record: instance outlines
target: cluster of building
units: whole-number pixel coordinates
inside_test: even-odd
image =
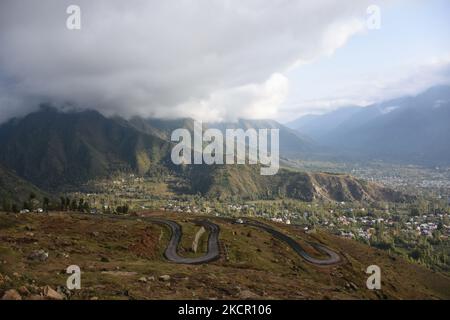
[[[173,201],[169,201],[165,206],[158,208],[162,211],[167,211],[179,213],[194,214],[203,212],[204,213],[210,213],[211,209],[208,207],[203,208],[204,210],[194,205],[188,204],[179,203],[175,200]]]
[[[34,213],[44,213],[44,209],[42,208],[39,208],[32,210]],[[22,214],[29,213],[32,211],[28,209],[24,209],[20,210],[21,215]]]
[[[412,231],[423,236],[432,236],[433,232],[438,229],[439,225],[448,215],[441,213],[439,214],[429,214],[416,217],[411,217],[405,224],[407,230]],[[442,224],[444,235],[450,235],[450,226]]]

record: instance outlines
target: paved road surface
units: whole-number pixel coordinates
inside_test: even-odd
[[[220,230],[219,226],[205,219],[194,221],[198,224],[202,225],[209,231],[208,246],[207,253],[200,257],[189,258],[178,255],[177,249],[181,240],[182,234],[181,226],[176,222],[162,218],[144,217],[139,217],[141,220],[164,225],[169,227],[171,231],[171,237],[165,251],[164,256],[171,262],[182,264],[196,264],[207,263],[215,260],[220,257],[219,244],[219,234]],[[322,259],[315,258],[311,256],[302,248],[300,244],[290,237],[268,225],[254,220],[243,220],[243,224],[259,228],[269,233],[276,238],[286,243],[301,257],[312,264],[323,266],[336,264],[341,261],[341,257],[334,251],[318,243],[308,242],[312,247],[328,256],[328,258]],[[116,215],[102,215],[117,219],[138,219],[134,217],[120,217]],[[226,218],[221,219],[235,224],[235,219]]]
[[[328,255],[328,258],[324,259],[319,259],[312,257],[302,248],[300,244],[290,237],[268,225],[258,222],[250,220],[243,220],[243,224],[259,228],[264,230],[269,233],[276,238],[288,244],[297,254],[310,263],[323,266],[328,265],[338,264],[341,260],[340,256],[335,252],[328,248],[320,244],[309,242],[307,243],[320,252],[322,252]]]
[[[177,223],[170,220],[158,218],[143,218],[144,221],[149,221],[168,226],[171,230],[171,238],[167,247],[166,248],[164,255],[169,261],[182,264],[196,264],[207,263],[215,260],[220,257],[219,246],[219,233],[220,231],[219,226],[206,220],[198,220],[197,223],[203,225],[209,232],[208,245],[208,249],[206,254],[202,256],[190,258],[191,257],[183,257],[177,254],[177,249],[182,236],[181,226]]]
[[[165,251],[164,255],[166,259],[172,262],[182,264],[198,264],[212,262],[220,257],[219,244],[219,234],[220,230],[219,226],[206,220],[196,220],[194,222],[203,226],[209,231],[208,246],[207,253],[200,257],[191,258],[178,255],[177,250],[179,244],[182,236],[181,226],[174,221],[161,218],[144,217],[121,216],[110,214],[102,214],[95,217],[106,217],[114,219],[129,220],[135,220],[139,219],[143,221],[164,225],[169,227],[171,231],[171,237]]]

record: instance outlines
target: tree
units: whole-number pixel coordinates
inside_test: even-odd
[[[75,199],[73,199],[70,205],[70,209],[73,211],[77,210],[78,207],[77,202]]]
[[[66,210],[65,202],[65,198],[64,197],[60,197],[60,210],[62,211]]]
[[[48,211],[50,202],[49,198],[45,197],[43,199],[43,207],[44,211],[48,212],[46,211]]]
[[[129,210],[129,208],[127,204],[126,204],[122,206],[117,206],[116,211],[118,213],[123,214],[127,214]]]
[[[418,208],[417,207],[413,207],[410,212],[411,214],[411,216],[419,216],[420,214],[420,212]]]
[[[419,214],[423,214],[427,212],[429,209],[429,201],[423,200],[425,199],[420,199],[418,202],[417,207],[418,205]]]
[[[82,212],[84,209],[84,200],[82,197],[79,201],[78,206],[78,210]]]
[[[2,210],[5,212],[10,212],[12,208],[12,207],[10,199],[5,198],[5,199],[2,200]]]
[[[22,205],[22,209],[26,210],[30,210],[30,204],[26,201],[24,201]]]

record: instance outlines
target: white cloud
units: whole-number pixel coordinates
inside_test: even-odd
[[[369,1],[344,1],[322,0],[313,1],[259,0],[234,1],[222,0],[195,1],[189,0],[146,1],[142,0],[120,1],[116,0],[76,1],[82,11],[82,30],[72,31],[66,29],[66,8],[74,1],[60,0],[26,1],[20,0],[1,0],[0,5],[0,119],[25,112],[40,102],[72,103],[82,107],[95,108],[106,114],[136,115],[163,117],[195,116],[211,120],[234,119],[238,117],[269,117],[275,114],[286,96],[289,85],[283,73],[300,62],[331,54],[354,34],[360,31]]]
[[[445,84],[450,85],[450,56],[444,56],[439,58],[434,58],[424,62],[412,61],[392,69],[387,73],[383,71],[377,72],[366,73],[352,79],[346,79],[342,83],[338,83],[334,89],[328,96],[324,94],[316,99],[307,99],[295,101],[295,103],[287,104],[280,107],[278,115],[284,122],[291,121],[293,113],[297,117],[307,114],[321,114],[338,109],[344,106],[366,106],[375,103],[408,95],[415,95],[435,85]]]
[[[347,21],[341,21],[332,25],[328,28],[324,34],[323,38],[324,48],[325,53],[330,56],[334,53],[337,48],[344,46],[350,37],[358,33],[366,31],[366,25],[364,20],[354,18]]]
[[[289,88],[289,82],[287,78],[281,74],[273,74],[268,80],[261,84],[250,84],[242,86],[215,91],[205,99],[190,101],[177,106],[175,114],[183,113],[188,116],[205,121],[235,121],[239,118],[257,119],[272,118],[277,112],[279,106],[283,103],[287,96]],[[167,109],[168,114],[163,114],[163,116],[170,117],[173,110]]]

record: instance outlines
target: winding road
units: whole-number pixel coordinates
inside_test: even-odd
[[[335,252],[328,248],[318,243],[309,242],[307,243],[318,251],[326,254],[329,258],[322,259],[318,259],[311,256],[303,249],[299,243],[290,237],[266,224],[259,222],[248,220],[244,220],[243,224],[259,228],[269,233],[276,238],[284,242],[290,246],[298,255],[308,262],[312,264],[323,266],[338,264],[341,260],[340,256]]]
[[[203,256],[191,258],[178,255],[177,250],[179,244],[182,236],[181,226],[177,223],[173,221],[159,218],[145,218],[145,220],[168,226],[171,230],[171,237],[165,251],[164,255],[166,259],[172,262],[182,264],[196,264],[207,263],[215,260],[220,257],[219,244],[219,234],[220,230],[219,226],[206,220],[196,220],[195,223],[202,225],[205,229],[209,231],[208,246],[207,253]]]
[[[172,262],[180,264],[199,264],[212,262],[220,257],[219,242],[219,236],[220,230],[219,226],[205,219],[192,221],[195,223],[204,227],[209,231],[207,250],[205,255],[198,257],[183,257],[179,255],[177,251],[182,235],[182,228],[177,222],[163,218],[149,217],[139,217],[138,219],[149,222],[167,226],[171,231],[171,237],[164,253],[165,258]],[[269,233],[277,239],[286,243],[303,259],[312,264],[320,266],[327,266],[336,264],[341,262],[341,257],[334,251],[321,244],[310,242],[307,243],[318,251],[328,256],[327,258],[321,259],[310,256],[297,241],[285,234],[264,223],[252,220],[243,220],[239,224],[234,219],[226,218],[221,218],[222,220],[237,224],[247,225],[261,229]],[[128,217],[120,217],[113,215],[102,215],[117,219],[125,219],[130,220],[136,218]]]

